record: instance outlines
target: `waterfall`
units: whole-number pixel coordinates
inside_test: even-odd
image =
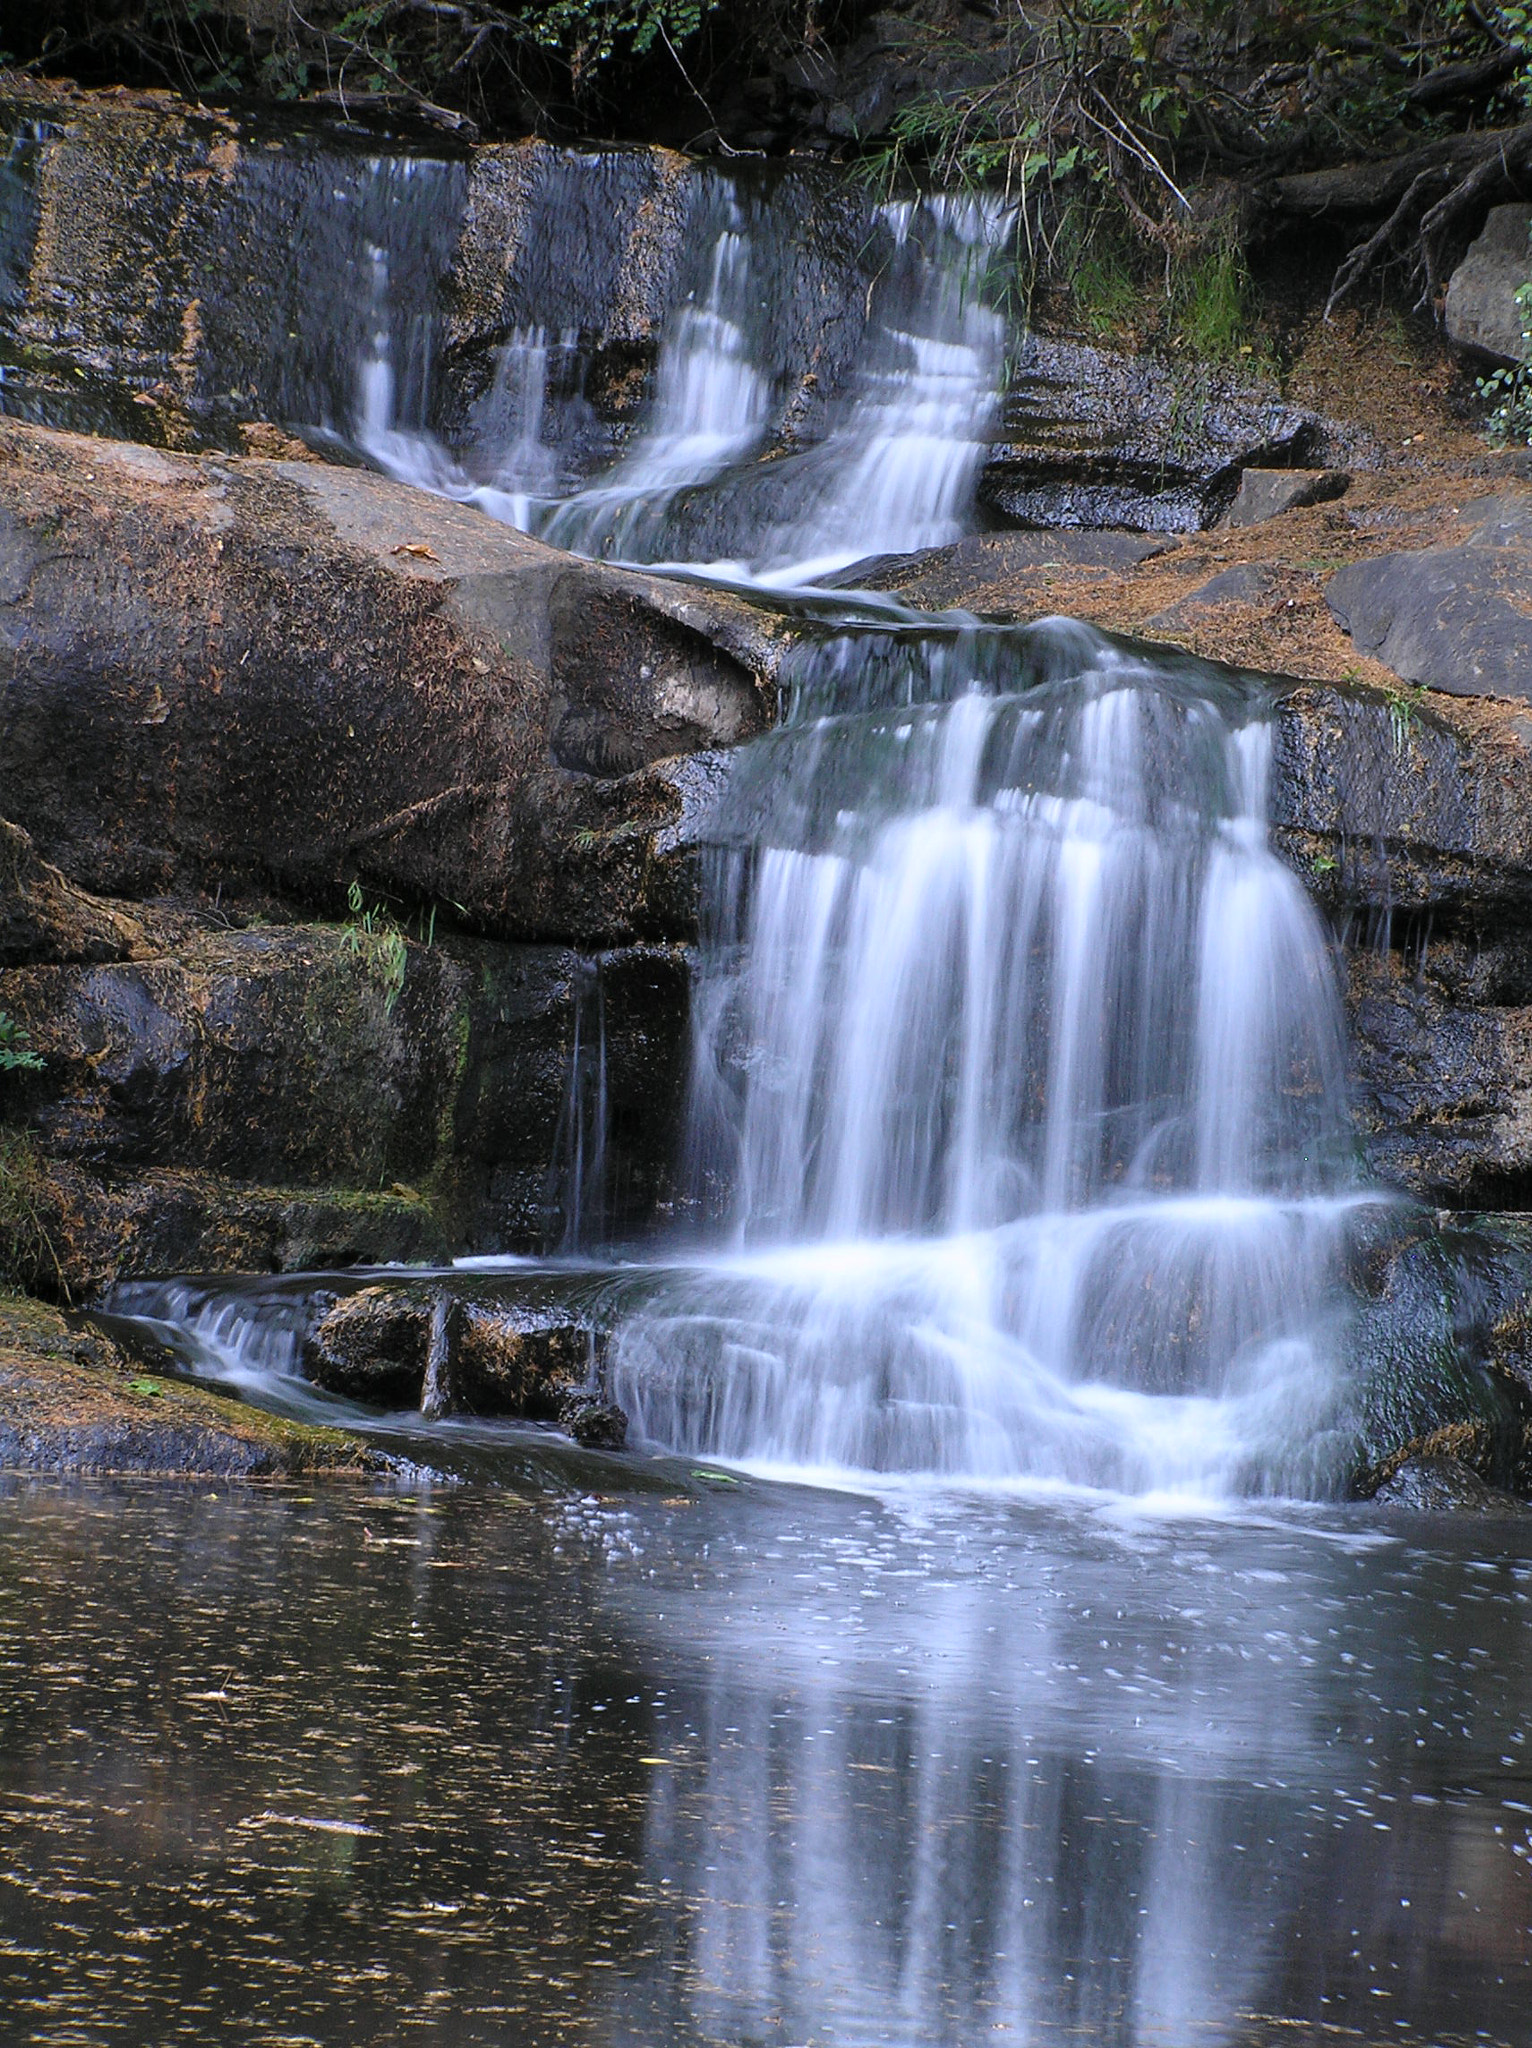
[[[646,406],[603,474],[580,479],[570,423],[592,334],[527,318],[510,330],[455,450],[431,431],[433,326],[418,302],[441,241],[387,223],[378,191],[451,198],[445,170],[373,171],[347,233],[367,233],[368,307],[353,438],[381,468],[583,552],[796,587],[781,727],[734,753],[708,831],[685,1168],[703,1242],[613,1270],[607,1376],[638,1437],[677,1452],[785,1467],[1039,1480],[1140,1492],[1323,1491],[1341,1452],[1340,1305],[1354,1212],[1377,1197],[1355,1181],[1340,1011],[1327,936],[1301,886],[1267,844],[1273,703],[1260,680],[1056,619],[1009,627],[808,586],[858,559],[950,541],[964,529],[996,409],[1006,333],[990,287],[1005,211],[970,200],[854,201],[862,292],[830,345],[824,280],[790,187],[697,172]],[[580,1004],[559,1141],[566,1249],[588,1254],[603,1217],[608,1086],[599,993]]]
[[[725,1188],[724,1249],[666,1277],[613,1345],[612,1388],[645,1437],[692,1452],[790,1465],[1051,1479],[1134,1490],[1308,1489],[1334,1398],[1332,1303],[1354,1206],[1341,1022],[1326,936],[1301,887],[1266,845],[1271,710],[1255,683],[1189,660],[1167,663],[1068,621],[967,631],[922,650],[928,701],[910,702],[911,663],[890,657],[883,628],[836,635],[807,667],[800,716],[744,752],[717,822],[710,918],[698,991],[690,1145],[698,1193]],[[836,678],[854,677],[851,708],[837,708]]]
[[[752,450],[765,433],[770,397],[769,379],[752,357],[749,333],[752,249],[740,207],[725,193],[725,217],[709,252],[706,281],[681,307],[665,339],[657,368],[655,397],[647,428],[608,477],[554,509],[541,527],[544,539],[577,552],[647,560],[664,551],[670,508],[680,492],[709,482]]]
[[[867,556],[939,545],[961,534],[995,415],[1005,339],[1003,319],[986,298],[987,276],[1010,219],[1000,205],[936,196],[868,209],[865,327],[856,370],[843,388],[822,393],[822,424],[810,438],[791,430],[787,416],[804,389],[804,366],[780,354],[794,282],[789,255],[798,224],[784,205],[710,173],[693,205],[691,275],[660,339],[650,403],[619,458],[605,474],[571,487],[540,440],[549,365],[533,329],[513,337],[505,358],[517,364],[523,427],[510,460],[483,437],[454,454],[417,420],[404,420],[396,396],[386,258],[376,250],[373,329],[358,372],[354,443],[386,473],[440,495],[477,503],[493,516],[576,552],[623,561],[702,565],[767,584],[800,584]]]

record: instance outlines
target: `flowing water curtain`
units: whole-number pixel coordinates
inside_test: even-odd
[[[373,249],[372,322],[356,375],[355,444],[385,472],[440,495],[477,503],[493,516],[579,553],[621,560],[720,563],[765,580],[797,582],[869,554],[937,545],[963,532],[997,403],[1006,337],[991,274],[1007,243],[1011,218],[1000,204],[934,196],[882,207],[844,197],[861,211],[861,338],[847,382],[818,393],[813,427],[793,423],[825,340],[807,331],[818,258],[803,244],[802,195],[791,183],[769,189],[708,169],[693,177],[676,302],[661,336],[648,406],[616,462],[594,480],[578,484],[551,455],[567,436],[548,405],[554,379],[535,322],[511,338],[501,358],[501,388],[519,391],[509,433],[493,391],[471,407],[462,445],[453,451],[431,430],[416,368],[405,379],[391,255],[381,240]],[[410,364],[421,360],[421,336],[410,337]],[[577,345],[574,330],[563,331],[565,355]]]
[[[747,750],[721,819],[714,916],[697,1005],[695,1168],[713,1187],[732,1185],[731,1256],[674,1282],[616,1346],[622,1395],[655,1438],[696,1450],[861,1468],[1046,1475],[1127,1487],[1274,1483],[1335,1403],[1328,1321],[1353,1190],[1339,1009],[1325,934],[1301,890],[1265,844],[1270,709],[1253,686],[1185,662],[1168,669],[1076,626],[990,632],[981,688],[889,712],[822,710]],[[832,641],[821,707],[847,672],[843,648]],[[972,633],[947,641],[947,678],[978,646]],[[889,662],[890,694],[903,700],[911,666]],[[864,706],[876,684],[861,673],[852,694]]]

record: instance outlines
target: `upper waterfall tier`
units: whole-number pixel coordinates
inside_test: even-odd
[[[985,294],[1006,216],[998,205],[939,197],[860,208],[861,243],[847,285],[861,302],[857,358],[836,374],[821,334],[802,332],[804,220],[791,187],[752,188],[711,172],[695,181],[674,303],[660,333],[651,397],[622,436],[614,462],[590,475],[591,422],[578,329],[566,330],[551,347],[547,325],[517,330],[501,350],[491,390],[453,449],[426,426],[430,336],[404,318],[386,243],[370,246],[373,316],[358,369],[352,437],[364,453],[395,477],[467,502],[577,552],[626,560],[716,565],[767,582],[805,581],[869,555],[938,545],[962,533],[998,407],[1005,325]]]

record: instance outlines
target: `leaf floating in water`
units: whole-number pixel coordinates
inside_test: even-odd
[[[702,1468],[692,1468],[690,1475],[694,1480],[713,1485],[727,1487],[736,1487],[741,1483],[736,1476],[721,1471]]]
[[[268,1809],[246,1822],[245,1826],[282,1826],[318,1832],[355,1837],[374,1836],[378,1831],[360,1822],[325,1817],[288,1814]]]

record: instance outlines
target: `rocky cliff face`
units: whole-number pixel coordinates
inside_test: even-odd
[[[411,1257],[564,1238],[597,1146],[610,1224],[641,1223],[667,1202],[687,1011],[684,949],[696,912],[687,823],[706,784],[705,753],[757,732],[772,714],[772,645],[756,612],[734,600],[575,562],[468,511],[354,471],[226,458],[196,460],[12,425],[0,428],[0,802],[9,813],[0,908],[0,1002],[45,1067],[4,1077],[6,1266],[32,1283],[80,1292],[122,1273]],[[586,1065],[604,1060],[600,1116],[576,1053],[583,1037]]]

